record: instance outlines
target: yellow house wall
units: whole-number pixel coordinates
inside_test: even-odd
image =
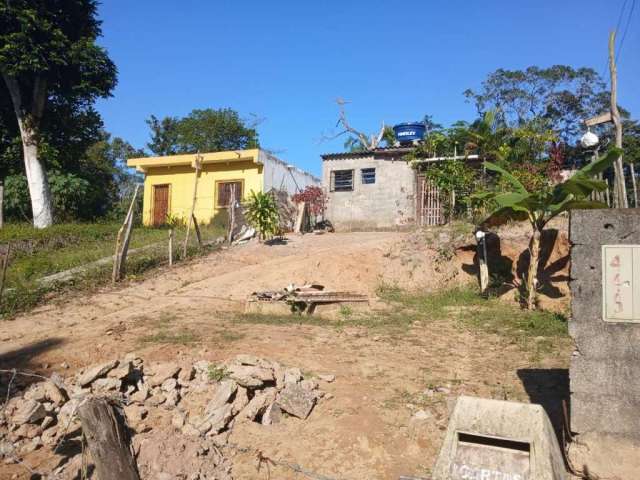
[[[250,161],[236,162],[227,164],[223,163],[204,164],[199,178],[196,204],[194,213],[199,223],[209,223],[217,211],[215,204],[217,196],[217,182],[222,181],[239,180],[244,181],[243,194],[245,198],[251,190],[262,191],[263,179],[262,166]],[[144,185],[143,214],[143,221],[145,225],[151,225],[153,217],[153,185],[169,184],[169,203],[168,210],[171,216],[184,219],[188,217],[191,208],[193,197],[194,178],[195,170],[189,166],[173,166],[171,167],[149,167],[146,173]]]

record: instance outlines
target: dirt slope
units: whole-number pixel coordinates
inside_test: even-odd
[[[548,356],[533,359],[523,347],[502,336],[467,331],[442,320],[415,324],[407,336],[380,335],[363,327],[334,328],[306,325],[264,325],[233,322],[233,312],[243,311],[245,297],[255,290],[279,288],[290,283],[319,282],[333,289],[348,289],[374,295],[381,282],[408,288],[437,288],[474,279],[461,266],[472,264],[473,252],[463,250],[443,264],[437,260],[437,252],[424,246],[408,233],[352,233],[292,237],[286,245],[265,246],[254,243],[215,254],[190,264],[157,271],[150,278],[115,290],[110,289],[57,302],[0,325],[0,364],[49,374],[56,370],[66,375],[78,368],[132,351],[149,360],[179,359],[186,362],[201,359],[220,361],[238,353],[250,353],[302,368],[307,372],[336,374],[336,381],[324,387],[334,398],[319,405],[305,422],[290,418],[280,424],[267,427],[246,423],[234,429],[230,441],[239,446],[260,448],[265,456],[306,468],[334,479],[395,478],[402,474],[427,475],[437,453],[452,403],[459,393],[528,401],[540,388],[565,389],[563,370],[550,378],[538,376],[535,368],[566,368],[569,352],[566,346]],[[255,453],[233,453],[234,478],[268,479],[266,468],[257,471]],[[141,341],[161,331],[180,332],[186,329],[197,335],[200,341],[190,346]],[[30,465],[45,470],[56,463],[42,448],[26,458]],[[301,478],[289,468],[271,465],[271,478],[286,479]],[[24,470],[15,465],[0,465],[0,478],[22,477]],[[431,419],[416,425],[409,420],[418,407],[426,409]],[[157,430],[171,430],[168,418],[157,418]],[[70,365],[69,371],[60,370],[62,361]]]

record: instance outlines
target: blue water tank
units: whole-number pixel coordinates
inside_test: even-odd
[[[409,143],[415,141],[419,141],[423,140],[425,133],[426,129],[424,123],[415,122],[409,123],[401,123],[394,126],[393,128],[397,141],[401,143]]]

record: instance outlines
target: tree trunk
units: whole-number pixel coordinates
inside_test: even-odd
[[[78,416],[82,425],[82,430],[96,468],[99,480],[140,480],[136,463],[130,443],[130,436],[122,412],[105,398],[90,398],[78,407]]]
[[[629,163],[631,176],[632,180],[633,195],[634,201],[634,207],[638,209],[638,195],[637,182],[635,170],[634,163]]]
[[[534,227],[533,235],[530,241],[529,249],[530,259],[528,270],[526,287],[527,291],[527,308],[531,310],[536,308],[537,288],[537,275],[539,259],[539,254],[541,233],[538,229]]]
[[[25,166],[31,201],[33,220],[33,224],[35,228],[45,228],[51,226],[53,222],[52,200],[47,177],[46,172],[38,156],[37,149],[38,151],[37,142],[34,137],[34,132],[28,131],[22,135]]]
[[[9,75],[3,74],[5,81],[11,97],[21,136],[26,174],[28,183],[31,201],[34,227],[39,228],[46,228],[53,224],[52,200],[46,172],[38,156],[38,138],[37,129],[44,110],[46,99],[46,83],[41,77],[37,77],[34,82],[32,103],[29,113],[25,110],[22,101],[22,95],[18,81]]]

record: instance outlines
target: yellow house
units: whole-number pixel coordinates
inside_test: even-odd
[[[320,185],[320,180],[312,175],[286,163],[261,149],[216,152],[200,154],[201,168],[197,189],[197,195],[194,213],[199,223],[209,223],[215,214],[229,205],[231,187],[235,185],[236,197],[239,201],[245,198],[251,190],[255,191],[284,190],[292,194],[308,185]],[[160,225],[166,223],[168,218],[187,219],[192,206],[195,178],[195,166],[196,154],[186,154],[160,157],[131,158],[126,164],[145,174],[143,209],[143,224],[148,225]]]

